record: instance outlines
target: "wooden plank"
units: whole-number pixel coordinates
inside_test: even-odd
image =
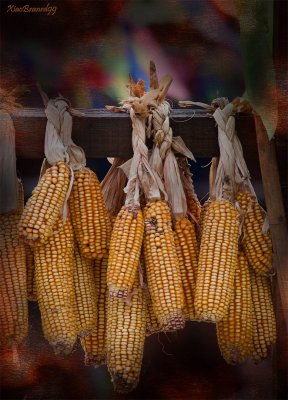
[[[101,109],[79,110],[86,113],[84,118],[73,118],[73,130],[72,134],[74,142],[83,147],[87,157],[128,157],[132,156],[131,137],[131,122],[129,116],[125,113],[116,113]],[[196,157],[209,157],[217,156],[219,152],[217,137],[217,131],[213,118],[206,117],[206,111],[189,109],[173,109],[171,115],[171,125],[175,136],[181,136]],[[43,109],[35,109],[23,108],[12,115],[16,131],[16,153],[18,158],[43,158],[46,117]],[[244,153],[247,158],[254,159],[257,148],[254,121],[252,116],[248,114],[238,114],[236,118],[236,128],[240,139],[243,144]]]
[[[269,142],[266,131],[259,116],[255,116],[256,129],[258,149],[263,186],[273,246],[273,266],[276,272],[276,279],[274,279],[274,294],[276,310],[278,338],[276,344],[274,358],[276,386],[276,394],[278,399],[282,399],[287,398],[288,392],[288,244],[288,235],[284,207],[282,197],[274,140]]]

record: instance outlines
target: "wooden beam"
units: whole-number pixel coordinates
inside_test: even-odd
[[[255,116],[258,149],[262,180],[267,211],[273,245],[273,266],[276,272],[276,277],[274,281],[274,293],[277,321],[277,340],[275,348],[274,361],[277,399],[282,399],[287,398],[288,390],[288,235],[284,207],[282,197],[274,140],[269,142],[266,131],[259,116]]]
[[[132,156],[131,137],[132,128],[129,116],[125,113],[116,113],[102,109],[79,110],[85,113],[85,117],[81,118],[74,117],[72,137],[75,143],[83,147],[87,157],[128,157]],[[217,131],[214,120],[206,116],[206,111],[187,109],[173,109],[171,115],[171,125],[175,136],[181,136],[196,157],[206,157],[210,158],[219,154]],[[43,158],[45,129],[47,120],[43,109],[24,108],[12,114],[16,132],[16,153],[18,158]],[[248,114],[238,114],[236,118],[236,129],[243,146],[245,156],[253,160],[257,149],[255,129],[253,117]]]

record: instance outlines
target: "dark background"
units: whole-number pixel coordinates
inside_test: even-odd
[[[43,0],[27,1],[5,1],[1,0],[1,86],[9,89],[19,85],[26,85],[26,90],[21,99],[22,106],[43,107],[36,85],[38,81],[51,98],[59,93],[70,99],[74,107],[93,108],[116,103],[127,95],[126,85],[128,72],[136,79],[142,77],[147,84],[149,59],[155,60],[160,76],[170,72],[174,79],[169,95],[175,108],[179,99],[192,99],[210,103],[213,98],[227,95],[231,100],[244,92],[244,83],[240,44],[239,26],[233,1],[215,0],[171,0],[49,1],[50,5],[59,7],[55,15],[7,13],[7,4],[45,6],[48,2]],[[70,357],[55,356],[42,335],[39,312],[36,304],[30,303],[30,333],[27,342],[20,351],[18,360],[11,353],[2,354],[0,365],[1,399],[101,399],[269,399],[273,398],[272,366],[271,358],[256,366],[249,362],[237,367],[228,366],[221,357],[217,344],[214,324],[189,323],[183,331],[168,335],[160,334],[147,338],[140,382],[138,388],[131,395],[123,396],[114,393],[106,367],[95,368],[83,366],[83,354],[79,343]],[[42,160],[20,160],[18,166],[23,178],[27,198],[36,182]],[[200,159],[192,167],[196,190],[200,199],[204,200],[208,192],[208,168],[203,168],[210,160]],[[108,161],[100,159],[89,159],[88,164],[102,179],[108,168]],[[251,175],[260,201],[263,202],[262,186],[259,177],[259,165],[255,154],[255,162]]]

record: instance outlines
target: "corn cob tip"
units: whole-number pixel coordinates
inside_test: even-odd
[[[80,338],[84,338],[90,336],[93,330],[92,328],[90,329],[84,329],[79,332],[78,331],[78,335]]]
[[[97,368],[101,366],[106,364],[106,357],[103,353],[103,355],[97,355],[99,356],[94,355],[91,353],[86,353],[85,356],[85,361],[84,361],[86,366],[92,366],[95,368]]]
[[[185,327],[185,320],[181,311],[181,310],[177,311],[173,312],[175,313],[170,313],[169,318],[168,316],[167,321],[163,321],[163,326],[162,330],[165,331],[170,331],[182,329]]]
[[[53,349],[55,355],[68,355],[72,352],[73,346],[69,345],[68,345],[66,341],[59,341],[55,342],[49,342]]]
[[[113,384],[114,390],[119,393],[128,393],[135,389],[138,384],[138,381],[133,381],[131,382],[127,381],[127,377],[126,379],[123,374],[116,372],[113,371],[113,372],[109,370],[109,371],[111,375],[111,381]]]

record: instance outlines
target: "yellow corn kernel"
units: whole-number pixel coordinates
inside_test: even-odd
[[[118,297],[127,297],[134,284],[139,266],[139,262],[144,231],[144,222],[142,213],[138,206],[123,206],[118,214],[114,224],[111,240],[108,263],[107,280],[110,295]]]
[[[162,326],[164,330],[171,330],[183,328],[185,323],[183,318],[182,311],[184,303],[184,296],[182,287],[180,270],[172,228],[170,210],[166,202],[162,201],[155,201],[147,204],[144,209],[145,234],[144,235],[144,254],[148,285],[152,301],[152,305],[157,319]]]
[[[0,347],[5,347],[20,343],[26,338],[28,331],[28,309],[27,292],[26,269],[26,257],[24,244],[19,240],[18,233],[18,226],[20,215],[17,213],[9,213],[0,215]]]
[[[78,335],[81,337],[88,336],[96,326],[97,320],[97,293],[95,285],[94,272],[94,265],[93,260],[85,258],[80,252],[77,244],[75,244],[74,255],[75,259],[74,280],[76,303],[76,314]]]
[[[140,269],[139,273],[140,281],[145,288],[146,300],[146,336],[149,336],[155,333],[159,332],[164,331],[164,327],[159,322],[156,317],[155,313],[153,309],[152,302],[148,287],[146,269],[144,255],[142,251],[140,259]]]
[[[56,354],[62,353],[66,354],[70,353],[72,349],[77,336],[77,331],[75,311],[75,299],[74,280],[73,278],[75,265],[74,260],[74,242],[72,226],[69,217],[65,222],[59,217],[54,229],[54,233],[44,245],[34,247],[34,252],[35,272],[38,302],[41,314],[42,327],[45,337],[53,348]]]
[[[88,168],[85,167],[75,173],[73,186],[69,200],[70,213],[74,231],[81,253],[87,258],[93,259],[102,258],[108,250],[111,233],[109,219],[99,181],[95,173]]]
[[[153,309],[152,302],[150,295],[151,294],[146,294],[147,298],[146,303],[147,304],[146,309],[146,336],[149,336],[155,333],[161,332],[164,331],[164,327],[157,319],[155,313]]]
[[[25,244],[26,259],[27,279],[27,297],[29,301],[37,301],[37,292],[35,278],[35,268],[33,251],[31,247],[29,245]]]
[[[239,249],[237,266],[235,275],[234,288],[229,306],[228,313],[216,324],[217,330],[217,338],[221,353],[226,362],[233,365],[244,362],[252,353],[252,335],[253,331],[252,320],[252,303],[249,267],[247,259],[242,249]]]
[[[107,275],[108,255],[105,255],[102,260],[94,260],[94,273],[95,287],[97,294],[97,321],[91,335],[90,335],[80,340],[85,353],[85,364],[88,365],[98,366],[106,363],[106,331],[107,309],[107,298],[108,294],[107,283]]]
[[[32,194],[25,206],[19,225],[19,236],[30,245],[39,244],[44,244],[53,233],[55,224],[58,218],[65,199],[66,193],[68,189],[70,172],[69,167],[62,161],[59,162],[47,170],[32,193]]]
[[[204,225],[202,233],[199,257],[196,287],[195,294],[195,307],[196,317],[201,320],[213,322],[218,322],[227,314],[229,305],[233,291],[235,272],[237,264],[239,225],[239,216],[237,211],[231,203],[225,200],[218,200],[212,202],[208,208],[207,213],[204,219]]]
[[[144,292],[137,280],[133,289],[134,293],[131,304],[128,303],[116,297],[108,296],[107,334],[106,338],[107,344],[107,366],[110,373],[115,391],[122,393],[127,393],[134,389],[138,384],[141,367],[144,347],[146,324],[146,297]]]
[[[252,309],[253,333],[253,347],[252,360],[256,363],[267,357],[268,353],[269,347],[276,342],[276,320],[274,310],[272,297],[271,282],[270,278],[257,274],[251,267],[250,269],[251,291],[253,304]]]
[[[248,259],[249,263],[256,273],[265,274],[271,272],[272,266],[272,243],[269,232],[265,233],[262,233],[262,229],[265,217],[265,213],[261,208],[256,198],[252,194],[245,192],[237,192],[236,201],[238,202],[244,213],[244,231],[243,242],[244,250]]]
[[[194,302],[196,282],[198,258],[199,252],[195,228],[195,225],[186,218],[184,217],[174,222],[174,235],[177,254],[179,263],[182,285],[184,294],[184,300],[183,315],[186,320],[195,320],[195,313]]]

